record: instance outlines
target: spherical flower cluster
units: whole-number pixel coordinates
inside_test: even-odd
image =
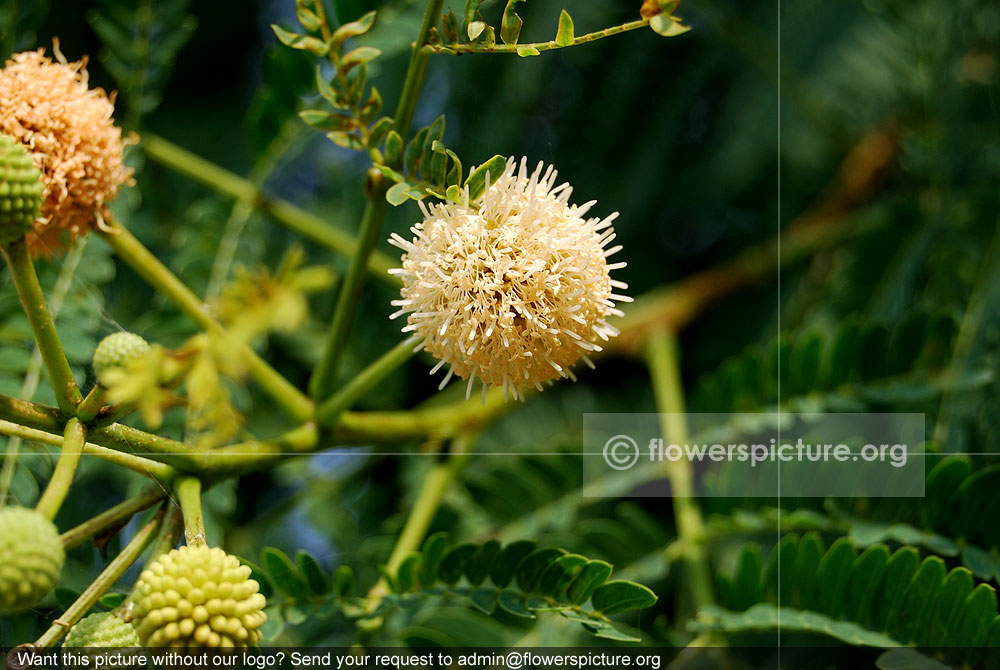
[[[115,332],[103,338],[96,348],[92,360],[95,375],[100,379],[105,372],[110,369],[126,367],[129,362],[150,351],[151,347],[146,340],[137,334],[126,332]]]
[[[245,647],[257,643],[263,636],[259,630],[267,618],[263,610],[266,604],[257,582],[249,578],[252,570],[221,549],[202,546],[185,546],[164,554],[143,571],[135,585],[133,619],[139,638],[144,646],[166,646],[187,648],[218,647]]]
[[[27,147],[41,173],[45,188],[41,217],[34,221],[34,232],[28,235],[28,246],[36,257],[62,248],[67,234],[72,240],[101,225],[110,215],[107,205],[117,194],[122,185],[131,182],[132,170],[124,165],[122,132],[113,123],[113,101],[102,89],[89,89],[85,62],[67,63],[57,49],[54,62],[40,50],[14,54],[0,71],[0,130]]]
[[[35,510],[15,507],[0,508],[0,612],[11,612],[26,609],[38,603],[53,587],[57,581],[65,558],[64,549],[57,530],[51,521]]]
[[[565,183],[555,187],[556,170],[541,163],[530,173],[524,158],[518,167],[512,158],[501,176],[477,199],[470,202],[467,188],[462,203],[420,204],[425,219],[412,227],[412,242],[393,233],[390,242],[404,251],[401,269],[392,271],[404,281],[400,299],[392,301],[399,309],[392,318],[407,314],[407,324],[402,330],[423,336],[423,346],[440,360],[433,373],[445,365],[451,366],[441,385],[442,389],[453,374],[468,380],[467,398],[476,377],[483,379],[483,393],[488,385],[502,388],[506,397],[522,398],[525,389],[559,377],[575,378],[570,368],[580,359],[592,365],[586,354],[602,350],[597,341],[606,341],[619,332],[605,320],[610,315],[622,316],[614,302],[632,300],[612,292],[628,286],[611,278],[609,272],[626,265],[607,261],[621,246],[606,247],[616,237],[611,225],[618,213],[603,218],[584,218],[596,201],[579,206],[569,204],[572,188]]]
[[[65,647],[115,648],[132,647],[140,646],[138,637],[132,625],[111,612],[98,612],[85,617],[74,626],[68,633],[64,642]]]
[[[32,228],[33,223],[40,214],[44,186],[40,178],[40,173],[24,146],[8,136],[0,133],[0,244],[7,244],[23,238]]]

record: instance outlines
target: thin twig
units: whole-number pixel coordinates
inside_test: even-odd
[[[484,43],[456,44],[442,44],[428,45],[423,48],[428,52],[438,54],[471,54],[475,53],[488,54],[507,53],[505,54],[523,53],[527,55],[535,55],[532,51],[540,52],[576,46],[608,37],[648,26],[650,19],[640,19],[628,23],[589,33],[576,37],[571,41],[561,44],[555,40],[516,44],[496,44],[489,46]]]

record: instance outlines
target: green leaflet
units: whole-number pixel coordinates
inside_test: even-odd
[[[759,569],[753,544],[741,548],[734,573],[720,576],[720,607],[703,608],[691,629],[700,632],[714,630],[729,632],[776,630],[780,612],[782,630],[821,633],[852,644],[882,646],[909,644],[931,649],[973,648],[987,644],[998,616],[996,592],[990,584],[975,585],[971,571],[959,566],[949,571],[944,561],[935,555],[921,559],[915,548],[904,546],[893,553],[883,544],[872,545],[859,555],[851,538],[840,538],[826,551],[818,534],[810,532],[803,537],[787,534],[773,551],[767,565]],[[746,583],[764,584],[763,597],[754,604]],[[782,606],[776,602],[779,582]]]
[[[404,559],[395,574],[385,575],[389,584],[398,594],[449,593],[467,598],[473,608],[486,614],[499,610],[525,620],[536,618],[538,611],[556,611],[578,621],[597,636],[621,641],[635,640],[635,636],[611,625],[608,616],[650,607],[658,598],[649,588],[628,580],[607,581],[613,571],[610,564],[577,554],[569,554],[561,548],[537,548],[533,541],[519,541],[503,546],[494,539],[481,544],[466,542],[449,546],[444,532],[428,537],[421,552],[413,552]],[[583,607],[589,600],[591,606],[588,610]]]
[[[891,326],[881,323],[862,323],[855,319],[845,320],[833,334],[807,331],[794,338],[785,334],[764,351],[752,346],[742,354],[723,362],[716,371],[703,376],[696,385],[691,404],[695,410],[713,412],[758,410],[778,403],[787,404],[798,398],[824,393],[833,397],[848,396],[855,401],[886,402],[896,398],[936,397],[944,388],[980,386],[988,381],[973,375],[958,377],[941,374],[948,357],[940,352],[948,349],[957,329],[953,316],[915,311]]]

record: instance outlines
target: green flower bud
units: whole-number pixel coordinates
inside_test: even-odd
[[[119,332],[106,336],[98,345],[93,356],[93,368],[99,380],[104,372],[110,369],[125,367],[128,363],[149,351],[150,347],[147,341],[140,336],[129,332]]]
[[[44,185],[41,179],[41,174],[23,145],[7,135],[0,133],[0,244],[7,244],[16,241],[32,230],[32,224],[39,217],[43,200]]]
[[[53,523],[36,510],[14,507],[0,509],[0,612],[11,612],[26,609],[36,604],[51,591],[58,579],[65,557],[64,549],[57,530]]]
[[[68,633],[64,642],[64,647],[107,647],[111,648],[134,647],[140,646],[139,639],[132,625],[110,612],[101,612],[87,616],[77,623]]]
[[[141,574],[134,588],[134,623],[140,640],[145,647],[174,646],[187,648],[216,647],[246,647],[256,643],[263,637],[259,629],[267,619],[263,610],[266,604],[257,582],[249,578],[252,570],[218,548],[184,546],[161,556]]]

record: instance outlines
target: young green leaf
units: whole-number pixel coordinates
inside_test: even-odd
[[[475,41],[487,27],[486,23],[482,21],[471,21],[467,27],[467,33],[470,40]]]
[[[544,548],[536,550],[523,559],[517,566],[515,573],[518,586],[526,593],[534,593],[544,571],[559,557],[567,553],[564,549],[556,548]]]
[[[345,596],[353,583],[354,577],[353,571],[348,565],[341,565],[335,570],[332,581],[332,593],[338,596]]]
[[[397,168],[402,164],[402,156],[403,142],[398,132],[393,129],[389,131],[386,136],[385,149],[385,155],[384,160],[386,165]]]
[[[483,543],[476,552],[470,559],[465,571],[466,576],[470,583],[477,586],[483,582],[489,573],[490,566],[496,556],[500,550],[500,542],[494,539],[490,539]]]
[[[650,26],[657,34],[667,37],[671,37],[683,34],[691,30],[689,26],[684,25],[679,18],[666,14],[662,13],[654,16],[650,19]]]
[[[420,585],[420,580],[419,573],[421,565],[422,555],[418,552],[410,552],[403,560],[400,565],[396,575],[399,590],[403,592],[408,592],[417,589]]]
[[[556,44],[561,47],[569,46],[575,38],[573,21],[569,13],[564,8],[560,14],[557,32],[555,39]]]
[[[339,27],[333,34],[330,47],[333,50],[339,50],[346,40],[363,34],[369,31],[374,23],[376,15],[376,11],[371,11],[361,16],[358,20],[346,23]]]
[[[465,184],[469,189],[469,196],[471,202],[481,197],[488,187],[502,175],[506,165],[506,158],[500,155],[496,155],[472,171],[467,178]],[[487,176],[490,180],[487,184]]]
[[[370,126],[369,133],[369,145],[374,147],[379,145],[385,139],[393,124],[393,118],[384,116]]]
[[[432,535],[426,539],[422,549],[423,560],[419,574],[420,582],[426,587],[432,586],[438,579],[438,571],[442,560],[448,547],[448,537],[447,533],[441,532]]]
[[[329,577],[311,554],[307,552],[300,550],[296,556],[296,560],[300,573],[303,577],[310,591],[315,595],[319,596],[326,595],[330,590],[332,585]]]
[[[319,31],[323,24],[315,8],[316,2],[321,0],[296,0],[296,15],[301,25],[309,32],[314,32]]]
[[[291,32],[273,24],[271,27],[279,41],[288,46],[295,49],[308,51],[318,56],[326,56],[329,51],[329,46],[321,40],[310,36]]]
[[[337,131],[327,133],[327,137],[337,145],[350,150],[360,150],[364,149],[364,143],[358,136],[345,132]]]
[[[409,190],[411,185],[404,181],[395,184],[387,190],[386,195],[387,202],[394,206],[398,206],[406,202],[409,198]]]
[[[471,542],[466,542],[451,547],[443,557],[438,572],[438,578],[446,584],[453,585],[459,581],[465,572],[473,556],[480,548],[478,544]]]
[[[498,601],[499,591],[493,587],[479,587],[472,590],[469,595],[469,599],[472,605],[487,615],[491,615],[495,610]]]
[[[514,11],[517,4],[526,0],[508,0],[504,10],[501,25],[501,40],[506,45],[516,45],[523,25],[521,17]]]
[[[501,609],[515,616],[528,619],[533,619],[537,616],[527,608],[524,595],[516,590],[506,589],[499,593],[498,602]]]
[[[320,130],[329,131],[347,131],[353,129],[355,123],[354,119],[347,115],[323,110],[301,110],[299,115],[305,123]]]
[[[657,601],[657,597],[649,588],[637,583],[629,581],[612,581],[604,584],[596,589],[591,597],[591,601],[596,611],[606,615],[610,615],[637,609],[642,609],[652,606]]]
[[[446,43],[453,44],[459,42],[459,29],[457,17],[453,9],[449,8],[447,12],[442,16],[441,23],[441,34]]]
[[[352,50],[343,57],[342,62],[345,66],[349,66],[364,63],[368,63],[379,57],[382,53],[380,49],[373,47],[363,46]]]
[[[289,557],[280,550],[273,547],[264,547],[261,552],[261,564],[272,582],[289,597],[299,600],[305,598],[307,594],[306,585]]]
[[[535,542],[528,540],[521,540],[512,543],[502,548],[493,560],[489,571],[489,575],[494,584],[501,588],[505,588],[511,582],[518,564],[535,549]]]
[[[372,86],[369,98],[360,109],[359,118],[364,123],[371,123],[378,115],[382,108],[382,98],[377,88]],[[372,141],[374,146],[377,142]]]
[[[598,587],[606,582],[612,571],[612,566],[606,562],[598,560],[591,560],[583,567],[578,575],[566,589],[566,594],[569,601],[574,604],[581,605],[587,601]]]

